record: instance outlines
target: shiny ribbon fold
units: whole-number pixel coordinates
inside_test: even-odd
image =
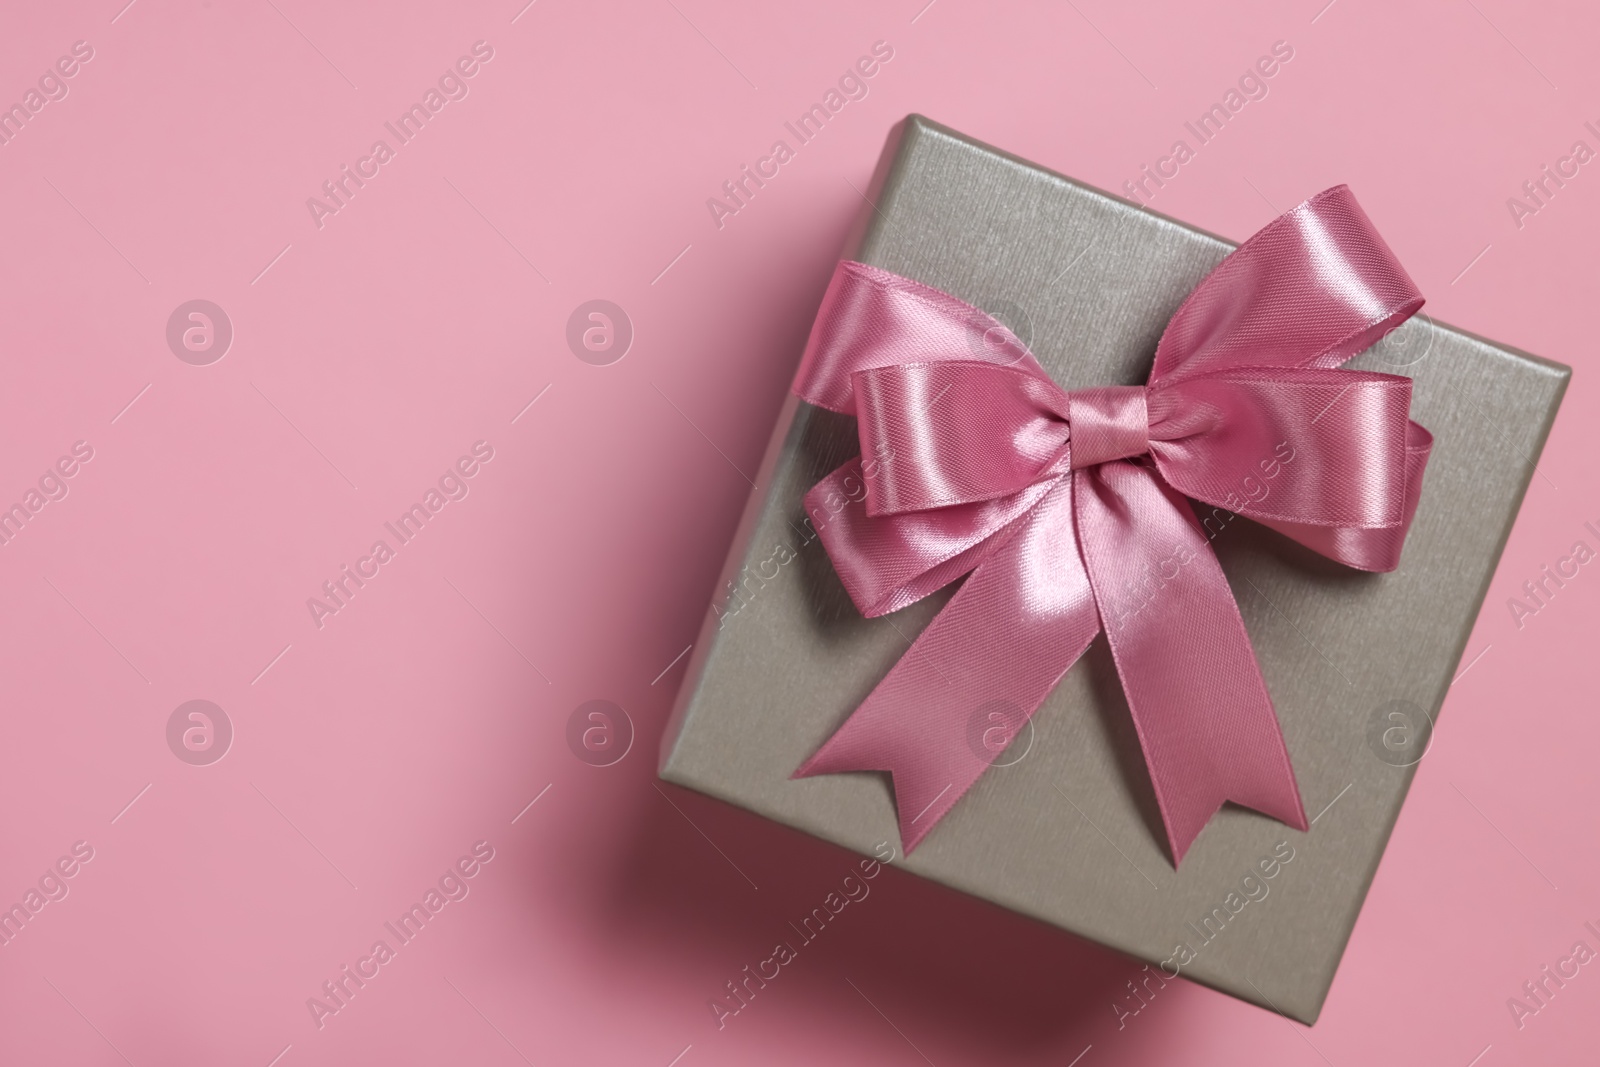
[[[869,696],[794,776],[872,769],[892,773],[903,847],[913,850],[999,754],[968,742],[975,716],[993,713],[1019,727],[1104,628],[1145,757],[1175,863],[1213,815],[1229,799],[1305,831],[1307,821],[1280,727],[1235,601],[1209,541],[1234,514],[1249,517],[1345,565],[1368,571],[1393,571],[1416,504],[1432,436],[1409,419],[1410,378],[1336,369],[1419,309],[1422,296],[1345,186],[1337,186],[1286,212],[1225,258],[1184,301],[1160,338],[1148,384],[1064,391],[1011,332],[985,313],[938,289],[861,263],[841,261],[824,298],[793,390],[802,400],[857,417],[862,453],[810,490],[805,505],[845,588],[865,617],[889,614],[966,575],[966,581]],[[1211,506],[1203,522],[1185,497]]]

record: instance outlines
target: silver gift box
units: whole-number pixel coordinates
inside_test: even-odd
[[[1166,978],[1178,974],[1310,1024],[1319,1012],[1472,627],[1570,375],[1569,369],[1418,316],[1347,366],[1414,377],[1413,415],[1436,439],[1399,571],[1377,575],[1349,570],[1243,518],[1230,523],[1212,542],[1232,587],[1278,712],[1312,827],[1305,835],[1248,809],[1225,805],[1175,870],[1118,678],[1100,637],[999,759],[900,867],[1147,961]],[[853,420],[790,399],[781,413],[663,740],[660,776],[869,856],[876,842],[899,840],[889,777],[865,772],[792,781],[791,774],[847,718],[950,596],[949,589],[883,619],[863,619],[848,599],[804,513],[802,497],[816,481],[860,450]],[[1064,389],[1145,382],[1162,329],[1185,296],[1234,246],[1224,240],[993,149],[916,115],[893,130],[854,234],[841,254],[936,286],[988,311],[1020,336]]]

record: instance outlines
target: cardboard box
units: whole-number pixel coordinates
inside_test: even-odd
[[[1467,640],[1571,372],[1566,368],[1419,317],[1346,366],[1414,377],[1413,417],[1436,437],[1400,570],[1372,575],[1343,567],[1242,518],[1212,541],[1238,602],[1282,726],[1312,827],[1307,835],[1232,804],[1216,815],[1176,871],[1167,853],[1150,783],[1103,634],[1064,678],[1021,735],[900,867],[1072,932],[1307,1023],[1315,1021]],[[805,518],[801,497],[817,480],[860,450],[853,420],[790,399],[782,412],[663,741],[661,776],[862,853],[898,837],[889,777],[865,772],[791,780],[790,775],[846,719],[947,600],[952,588],[880,620],[859,616]],[[995,150],[915,115],[893,131],[845,256],[939,287],[989,312],[1018,334],[1063,388],[1144,384],[1161,330],[1186,295],[1233,247],[1231,243]]]

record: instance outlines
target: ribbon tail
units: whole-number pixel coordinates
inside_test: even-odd
[[[1149,467],[1115,461],[1074,473],[1076,517],[1086,568],[1147,763],[1175,865],[1181,861],[1197,836],[1224,801],[1234,801],[1303,831],[1309,828],[1282,732],[1226,577],[1187,501],[1166,485]]]
[[[794,778],[849,771],[887,771],[892,775],[902,845],[909,854],[1004,750],[1005,744],[1022,727],[1099,631],[1099,619],[1076,541],[1070,478],[1062,478],[1018,523],[1005,542],[980,564],[884,679],[832,737],[795,772]]]

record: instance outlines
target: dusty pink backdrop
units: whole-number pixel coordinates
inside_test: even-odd
[[[1519,1030],[1505,1003],[1600,921],[1595,694],[1600,565],[1590,565],[1519,629],[1506,601],[1600,522],[1593,351],[1600,164],[1589,163],[1519,229],[1505,201],[1600,124],[1594,12],[1574,2],[1075,4],[910,0],[769,5],[692,0],[364,5],[101,0],[12,6],[0,44],[0,103],[18,100],[80,40],[94,51],[0,150],[0,505],[19,501],[77,441],[94,453],[1,550],[0,905],[18,901],[80,840],[94,850],[0,953],[0,1061],[9,1064],[680,1063],[1125,1064],[1592,1063],[1600,1037],[1600,967],[1587,967]],[[1173,986],[1119,1032],[1109,1003],[1136,967],[1116,955],[894,872],[721,1032],[705,1004],[846,873],[846,854],[710,800],[654,783],[653,752],[740,505],[792,370],[811,314],[889,126],[912,109],[1109,190],[1121,188],[1279,39],[1295,59],[1154,201],[1158,209],[1239,239],[1314,190],[1348,181],[1422,286],[1435,316],[1575,366],[1575,380],[1322,1019],[1312,1031],[1196,986]],[[704,202],[880,39],[894,51],[869,88],[719,231]],[[320,630],[305,605],[415,501],[480,440],[494,458]],[[494,51],[450,102],[319,229],[305,201],[351,165],[478,40]],[[480,840],[494,856],[387,965],[359,963],[392,922]],[[620,703],[638,730],[630,753],[608,768],[580,763],[565,741],[568,716],[591,698]],[[622,361],[595,367],[568,350],[568,315],[596,297],[625,308],[636,334]],[[198,698],[222,707],[235,732],[225,759],[202,767],[179,760],[166,732],[174,708]],[[193,298],[216,302],[235,334],[220,362],[187,364],[166,343],[167,318]],[[305,1003],[348,964],[379,971],[319,1029]]]

